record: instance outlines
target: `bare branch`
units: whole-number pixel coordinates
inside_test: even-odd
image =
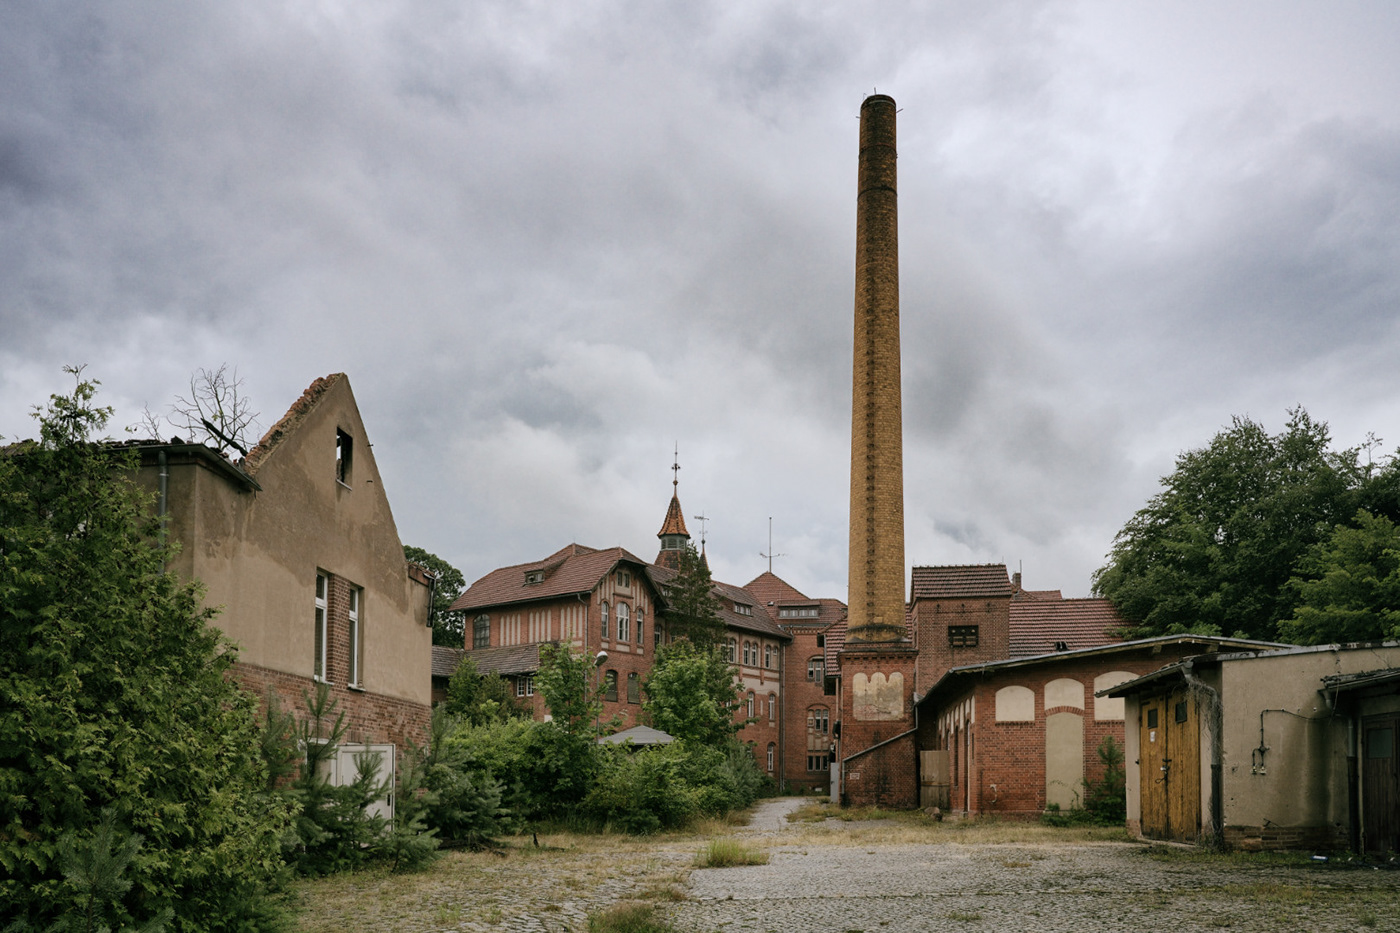
[[[189,397],[179,396],[171,407],[171,425],[187,433],[189,439],[202,441],[222,451],[232,447],[245,453],[259,413],[251,411],[250,402],[240,393],[243,382],[235,369],[230,373],[226,363],[213,370],[201,368],[191,377]]]

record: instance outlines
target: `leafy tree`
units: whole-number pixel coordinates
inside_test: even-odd
[[[1354,527],[1338,525],[1328,539],[1313,546],[1298,564],[1299,574],[1288,581],[1299,602],[1293,616],[1280,625],[1282,635],[1303,645],[1400,638],[1400,526],[1387,518],[1360,509],[1354,519]]]
[[[714,595],[712,578],[708,566],[692,545],[688,545],[680,552],[677,574],[664,586],[666,607],[664,618],[667,632],[671,638],[685,638],[697,645],[704,647],[718,644],[724,632],[720,600]]]
[[[483,725],[489,722],[528,716],[528,711],[521,708],[514,695],[510,682],[494,671],[484,675],[478,672],[475,660],[467,655],[449,680],[446,697],[443,706],[448,714],[462,719],[472,725]]]
[[[503,785],[477,761],[473,742],[452,742],[458,723],[442,705],[434,711],[430,729],[430,743],[421,763],[426,823],[439,833],[442,839],[450,845],[481,848],[489,845],[493,837],[504,831],[508,812],[502,805]],[[401,790],[399,800],[401,806],[404,798]]]
[[[404,550],[405,558],[426,567],[437,576],[430,618],[434,645],[461,648],[465,646],[464,613],[450,611],[450,606],[466,587],[462,572],[436,555],[421,548],[405,545]]]
[[[1287,585],[1300,558],[1354,513],[1373,476],[1358,462],[1358,449],[1331,451],[1328,428],[1300,408],[1292,410],[1284,432],[1270,436],[1261,425],[1239,416],[1206,447],[1181,454],[1159,493],[1118,532],[1107,564],[1094,575],[1094,592],[1110,599],[1131,624],[1130,634],[1141,636],[1184,632],[1223,633],[1266,639],[1276,638],[1280,621],[1291,618],[1299,594]]]
[[[662,647],[657,653],[652,669],[643,685],[645,699],[642,707],[652,725],[680,740],[717,747],[732,739],[747,720],[735,718],[740,705],[740,694],[734,667],[724,660],[717,646],[703,648],[683,639]]]
[[[97,384],[73,368],[77,387],[39,410],[40,439],[0,451],[0,916],[41,929],[80,914],[114,930],[169,916],[175,930],[274,929],[279,909],[269,898],[283,874],[280,840],[291,819],[287,802],[269,791],[259,747],[256,701],[227,677],[237,653],[212,627],[198,589],[163,571],[170,552],[160,539],[150,500],[130,479],[136,465],[130,454],[93,440],[105,427],[112,410],[94,405]],[[93,853],[88,870],[71,870],[83,852]]]

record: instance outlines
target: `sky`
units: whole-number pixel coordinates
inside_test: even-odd
[[[348,373],[403,541],[437,553],[473,580],[500,566],[536,560],[573,541],[653,558],[673,483],[717,578],[741,585],[769,568],[809,596],[845,598],[858,111],[874,91],[897,100],[907,563],[1005,563],[1031,587],[1085,597],[1117,531],[1158,489],[1178,456],[1245,415],[1276,433],[1300,404],[1348,448],[1372,432],[1394,451],[1400,439],[1400,14],[1393,0],[1096,2],[615,2],[244,0],[234,5],[16,0],[0,5],[0,437],[33,436],[32,409],[73,385],[63,366],[84,364],[114,414],[112,433],[166,411],[199,368],[234,368],[264,430],[320,375]]]

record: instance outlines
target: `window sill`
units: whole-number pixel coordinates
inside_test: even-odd
[[[351,486],[342,480],[338,479],[337,478],[336,482],[338,486],[348,491],[352,490]]]
[[[334,683],[329,681],[323,677],[319,676],[313,675],[312,679],[314,683],[321,684],[328,686],[334,686]]]
[[[355,684],[347,684],[347,689],[356,692],[363,693],[365,692],[365,688],[363,684]]]

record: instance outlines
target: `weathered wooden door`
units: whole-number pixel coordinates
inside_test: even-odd
[[[1166,696],[1144,698],[1140,705],[1139,779],[1142,833],[1149,838],[1176,840],[1196,840],[1200,825],[1200,771],[1199,722],[1196,706],[1188,691],[1180,690]]]
[[[1362,804],[1365,850],[1374,852],[1400,851],[1400,777],[1397,773],[1396,741],[1400,736],[1400,717],[1392,715],[1369,717],[1363,721]]]

